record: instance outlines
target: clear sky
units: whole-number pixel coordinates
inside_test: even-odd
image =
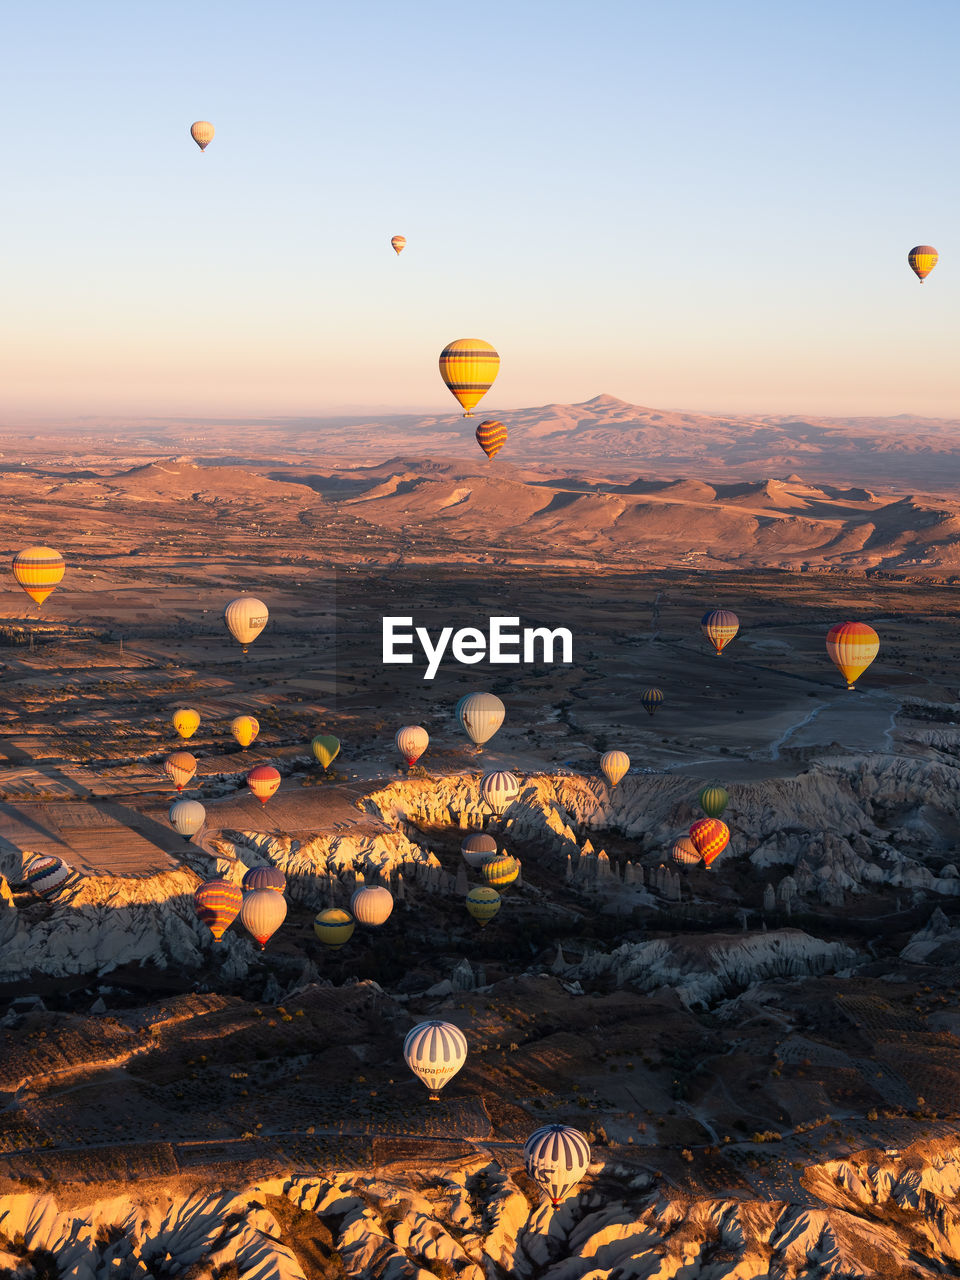
[[[500,350],[503,369],[488,402],[503,409],[612,394],[648,406],[714,411],[960,415],[958,173],[960,3],[853,0],[485,0],[483,5],[393,0],[36,0],[4,12],[1,417],[294,415],[351,410],[455,409],[436,372],[439,349],[455,337],[484,337]],[[926,241],[938,247],[942,261],[922,288],[905,264],[909,247]],[[195,118],[215,123],[216,140],[202,155],[187,133]],[[397,231],[409,239],[401,259],[388,246]]]

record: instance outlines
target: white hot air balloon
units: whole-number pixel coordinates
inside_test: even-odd
[[[224,614],[225,623],[232,636],[241,646],[244,653],[264,629],[269,619],[269,612],[266,605],[254,596],[244,595],[231,600],[226,607]]]
[[[517,798],[520,789],[518,780],[512,773],[505,771],[496,771],[484,775],[481,780],[479,791],[482,799],[497,816],[501,816],[509,806]]]
[[[419,726],[405,726],[398,731],[395,738],[395,743],[398,751],[409,767],[413,766],[426,750],[429,744],[429,736],[426,730]]]
[[[627,773],[630,767],[630,757],[624,752],[619,750],[607,751],[601,758],[600,763],[601,771],[611,786],[615,787]]]
[[[417,1025],[405,1037],[403,1049],[404,1057],[409,1068],[429,1088],[431,1101],[438,1100],[439,1092],[462,1067],[466,1061],[468,1050],[466,1038],[461,1030],[452,1023],[441,1021],[427,1021]]]
[[[283,922],[287,913],[287,905],[284,895],[271,889],[258,889],[244,895],[240,913],[241,922],[263,951],[266,944]]]
[[[547,1194],[555,1208],[578,1184],[590,1166],[590,1146],[585,1136],[578,1130],[565,1125],[556,1124],[543,1127],[534,1132],[524,1145],[524,1159],[527,1173]]]
[[[492,693],[473,693],[460,700],[457,705],[457,717],[461,726],[475,745],[479,755],[483,746],[501,728],[505,715],[505,708],[501,699]]]
[[[390,890],[382,886],[362,886],[355,891],[351,900],[351,912],[357,922],[363,925],[374,927],[382,926],[393,912],[394,900]]]
[[[474,869],[481,867],[485,861],[497,853],[497,843],[491,836],[480,833],[472,833],[461,842],[461,852],[468,866]]]
[[[169,819],[175,830],[187,841],[201,830],[205,821],[205,810],[203,805],[194,800],[178,800],[171,807],[169,811]]]

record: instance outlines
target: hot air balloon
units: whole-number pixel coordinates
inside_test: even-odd
[[[394,235],[391,239],[391,245],[398,257],[406,246],[406,237],[402,235]]]
[[[316,761],[322,765],[323,769],[327,770],[332,762],[340,752],[341,744],[339,739],[331,735],[317,735],[312,739],[311,748]]]
[[[640,690],[640,702],[649,715],[653,716],[664,699],[662,691],[659,688],[651,687]]]
[[[624,751],[614,750],[605,753],[600,759],[600,768],[610,785],[615,787],[626,774],[630,767],[630,758]]]
[[[395,743],[398,751],[405,761],[408,767],[412,767],[423,754],[429,744],[429,736],[426,730],[419,726],[405,726],[398,731],[395,738]]]
[[[939,256],[937,250],[929,245],[919,245],[910,250],[908,256],[908,262],[911,268],[922,283],[937,264]]]
[[[429,1088],[431,1101],[438,1100],[439,1092],[462,1067],[466,1060],[468,1049],[466,1038],[461,1030],[452,1023],[441,1021],[429,1021],[418,1024],[405,1037],[403,1049],[404,1057],[409,1068]]]
[[[365,926],[378,927],[383,925],[391,915],[394,904],[393,894],[384,886],[363,886],[354,891],[351,900],[351,911],[356,921]]]
[[[209,121],[196,121],[191,125],[190,130],[191,136],[203,152],[212,140],[215,132],[214,127]]]
[[[828,633],[826,640],[827,653],[847,682],[847,688],[852,690],[857,680],[878,655],[880,641],[877,632],[867,624],[858,622],[846,622],[832,627]]]
[[[461,726],[475,745],[479,755],[483,746],[501,728],[505,715],[505,708],[501,699],[492,693],[474,693],[462,698],[457,705],[457,717]]]
[[[284,895],[271,889],[256,889],[244,895],[240,913],[241,922],[263,951],[267,942],[282,924],[287,914],[287,904]]]
[[[75,870],[55,855],[34,854],[24,862],[21,884],[24,891],[32,892],[47,901],[52,901],[67,889],[79,882],[80,876]]]
[[[491,856],[497,854],[497,843],[491,836],[479,833],[472,833],[461,842],[461,853],[470,868],[479,868]]]
[[[276,892],[281,894],[285,892],[286,886],[286,877],[280,869],[272,865],[249,868],[244,874],[241,882],[244,892],[251,892],[257,890],[264,890]]]
[[[739,629],[739,620],[733,612],[728,610],[719,609],[707,612],[701,619],[701,630],[714,647],[718,657],[724,648],[736,635]]]
[[[198,888],[194,898],[196,912],[201,921],[209,927],[216,941],[220,940],[223,934],[237,916],[243,903],[243,894],[240,886],[221,879],[215,879],[205,883]]]
[[[493,888],[488,885],[472,888],[466,897],[466,909],[471,916],[483,928],[500,910],[502,900],[500,894]]]
[[[180,751],[168,755],[164,761],[163,766],[164,773],[171,779],[179,794],[195,775],[197,768],[197,762],[194,756],[188,752]]]
[[[20,552],[13,558],[12,567],[15,579],[25,592],[40,606],[63,579],[65,571],[65,563],[61,554],[49,547],[40,545],[30,547]]]
[[[721,818],[729,802],[729,795],[725,788],[716,783],[706,786],[699,792],[698,801],[704,812],[711,818]]]
[[[172,723],[175,730],[182,739],[187,740],[193,736],[200,724],[200,717],[197,711],[187,708],[176,710],[172,717]]]
[[[671,856],[676,864],[686,866],[695,865],[701,861],[701,856],[694,844],[688,836],[682,836],[675,841],[671,849]]]
[[[464,417],[472,416],[471,411],[491,387],[496,378],[500,362],[499,355],[489,343],[478,339],[460,339],[448,344],[441,353],[439,363],[441,378],[464,410]]]
[[[589,1167],[591,1156],[589,1143],[581,1132],[567,1125],[553,1124],[537,1129],[528,1139],[524,1146],[524,1160],[527,1173],[547,1194],[555,1208],[579,1184]]]
[[[338,950],[350,939],[355,929],[355,921],[349,913],[339,908],[328,908],[318,913],[314,920],[314,932],[320,942],[331,950]]]
[[[227,627],[234,639],[241,645],[243,653],[247,653],[248,648],[264,629],[269,619],[268,607],[256,597],[245,595],[236,598],[229,602],[224,613],[224,619]]]
[[[517,797],[520,789],[518,779],[509,771],[495,771],[482,776],[479,786],[480,797],[497,816],[501,816]]]
[[[502,852],[493,855],[485,860],[480,869],[480,874],[486,883],[497,888],[501,888],[513,883],[519,876],[519,867],[517,861],[508,854]]]
[[[689,830],[689,838],[696,850],[702,858],[706,868],[710,867],[712,863],[728,845],[730,834],[728,827],[720,819],[704,818],[694,823]]]
[[[177,800],[171,807],[169,811],[169,820],[176,831],[187,841],[201,830],[205,821],[205,810],[203,805],[194,800]]]
[[[476,430],[476,439],[479,446],[489,459],[493,458],[507,442],[508,434],[506,426],[498,420],[486,420],[479,425]]]
[[[246,749],[256,738],[259,732],[259,722],[255,717],[248,715],[239,715],[231,720],[230,727],[233,736],[242,749]]]
[[[281,775],[273,766],[261,765],[250,770],[246,775],[245,781],[253,794],[263,805],[275,794],[281,783]]]

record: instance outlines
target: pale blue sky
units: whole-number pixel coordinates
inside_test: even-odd
[[[86,0],[38,2],[6,10],[1,90],[5,127],[2,421],[77,414],[263,416],[370,408],[454,408],[436,373],[439,349],[454,337],[485,337],[502,353],[502,375],[483,408],[586,399],[602,391],[656,407],[756,412],[960,414],[956,345],[960,274],[957,157],[960,4],[862,2],[596,2],[440,3]],[[943,259],[922,288],[906,268],[907,249],[931,241]],[[203,155],[187,135],[193,119],[211,119],[218,135]],[[388,246],[396,231],[409,237],[399,261]]]

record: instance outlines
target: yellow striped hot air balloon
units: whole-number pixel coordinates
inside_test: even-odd
[[[481,875],[488,885],[499,887],[504,887],[514,882],[519,877],[519,867],[517,861],[508,854],[502,852],[492,856],[485,861],[480,870]]]
[[[175,711],[172,717],[172,723],[175,730],[182,739],[187,740],[195,733],[200,723],[200,715],[196,710],[189,708],[182,708]]]
[[[471,889],[466,898],[466,909],[471,916],[483,928],[499,912],[502,902],[500,894],[488,884]]]
[[[610,785],[615,787],[629,771],[630,765],[630,758],[624,751],[614,750],[605,753],[601,758],[600,763],[601,770]]]
[[[340,740],[333,735],[321,735],[314,736],[311,742],[311,749],[315,759],[326,771],[339,753],[341,748]]]
[[[476,441],[489,459],[493,458],[507,442],[508,436],[507,429],[503,423],[497,420],[486,420],[479,425],[476,430]]]
[[[879,652],[879,637],[875,630],[865,623],[846,622],[833,626],[827,634],[826,645],[828,654],[847,682],[847,689],[852,690],[856,681],[873,661]]]
[[[25,592],[40,606],[63,579],[65,571],[65,563],[61,554],[48,546],[39,545],[30,547],[18,553],[11,562],[15,579]]]
[[[203,152],[213,139],[215,132],[214,127],[209,121],[195,121],[191,126],[190,133],[194,140]]]
[[[675,863],[679,865],[695,865],[701,861],[701,856],[697,849],[688,836],[682,836],[675,841],[671,849],[671,855]]]
[[[221,879],[214,879],[203,884],[196,891],[194,897],[196,912],[201,921],[209,927],[216,941],[219,942],[223,934],[237,916],[243,904],[243,894],[240,886]]]
[[[391,240],[391,245],[398,257],[406,246],[406,237],[402,235],[394,235]]]
[[[499,370],[500,358],[494,347],[480,339],[460,339],[448,344],[441,353],[439,361],[440,374],[445,384],[464,410],[464,417],[472,416],[471,411],[492,386]]]
[[[739,628],[739,618],[730,610],[718,609],[707,612],[701,619],[701,630],[708,639],[715,649],[717,656],[721,655],[723,648],[737,635]]]
[[[910,250],[908,256],[909,265],[922,283],[937,264],[939,257],[937,250],[931,245],[918,245]]]
[[[340,908],[327,908],[316,915],[313,926],[316,937],[330,950],[338,950],[348,941],[355,931],[355,922],[350,913]]]
[[[698,799],[701,807],[708,817],[715,818],[721,818],[729,801],[729,795],[725,788],[715,783],[706,786],[699,792]]]
[[[179,794],[191,780],[197,771],[197,761],[191,753],[179,751],[171,754],[165,758],[163,765],[164,773],[169,777],[176,787]]]
[[[246,749],[256,738],[259,732],[259,722],[255,717],[248,715],[241,715],[233,718],[230,724],[231,733],[242,749]]]

